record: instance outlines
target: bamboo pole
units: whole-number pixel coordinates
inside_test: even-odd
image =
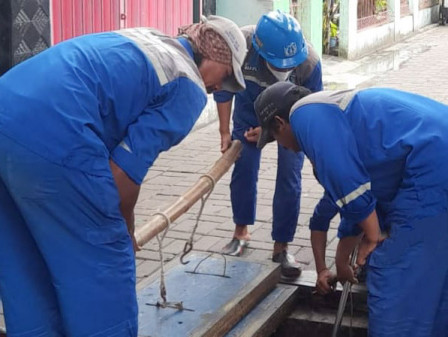
[[[232,143],[230,148],[218,159],[207,174],[199,178],[197,182],[181,196],[170,206],[161,212],[167,216],[172,224],[173,222],[186,212],[203,196],[212,189],[213,184],[209,176],[212,177],[215,183],[227,172],[237,159],[242,149],[241,141],[235,140]],[[159,233],[166,229],[168,225],[167,220],[162,214],[155,214],[145,225],[137,229],[136,230],[135,236],[138,246],[143,246]]]

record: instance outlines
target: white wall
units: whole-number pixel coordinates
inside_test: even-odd
[[[394,30],[395,28],[394,23],[389,23],[383,25],[371,28],[361,30],[357,32],[356,41],[356,48],[350,55],[351,58],[357,58],[361,56],[393,43],[394,41]]]
[[[350,60],[356,59],[361,57],[376,50],[398,41],[415,31],[438,21],[439,5],[434,7],[421,10],[418,10],[418,1],[410,2],[410,7],[412,14],[402,18],[400,17],[399,8],[399,0],[389,0],[390,7],[395,9],[394,18],[392,22],[380,26],[368,28],[358,31],[356,28],[357,17],[356,8],[356,2],[349,0],[341,0],[341,18],[339,44],[340,48],[339,52],[341,57],[344,57]]]
[[[400,18],[399,31],[400,36],[405,36],[413,32],[414,30],[414,25],[413,27],[414,21],[414,19],[412,15],[408,15],[408,16]]]
[[[419,14],[417,18],[417,28],[421,28],[430,24],[438,21],[439,9],[438,5],[433,7],[424,9],[419,11]]]
[[[257,23],[261,15],[273,10],[274,6],[273,0],[216,0],[216,13],[219,15],[230,18],[239,26],[249,25],[253,25]]]

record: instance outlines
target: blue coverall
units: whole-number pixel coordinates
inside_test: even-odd
[[[324,92],[310,95],[297,102],[291,110],[290,123],[300,147],[313,164],[320,182],[333,203],[337,205],[345,224],[344,235],[355,235],[361,231],[357,224],[364,219],[376,208],[380,219],[390,231],[390,237],[377,247],[369,257],[367,278],[369,315],[369,335],[374,337],[393,336],[437,337],[447,336],[448,330],[448,151],[448,106],[424,97],[391,89],[367,89],[362,91]]]
[[[0,293],[4,308],[8,337],[69,336],[73,337],[90,336],[100,337],[137,336],[137,306],[135,290],[135,265],[132,243],[119,207],[120,200],[109,163],[110,158],[137,184],[141,183],[148,169],[161,152],[180,142],[190,131],[206,103],[206,91],[187,41],[168,38],[150,29],[137,28],[113,32],[87,35],[62,42],[15,67],[0,78]]]
[[[242,68],[246,85],[246,89],[235,94],[224,91],[215,93],[214,98],[217,103],[228,102],[235,98],[233,117],[233,125],[232,138],[240,140],[243,145],[242,152],[234,167],[230,184],[233,218],[235,225],[253,225],[255,221],[258,173],[260,165],[261,150],[256,147],[256,143],[248,142],[244,136],[246,130],[259,126],[254,107],[254,103],[259,94],[270,85],[278,81],[266,66],[266,62],[259,54],[252,45],[252,37],[256,26],[247,26],[242,28],[247,41],[248,52]],[[279,146],[276,185],[273,203],[273,216],[272,237],[274,241],[283,242],[289,242],[293,240],[297,224],[300,207],[301,183],[301,169],[303,165],[303,154],[296,154]],[[309,54],[308,59],[296,68],[291,75],[290,80],[315,92],[323,89],[321,63],[318,56],[312,47],[308,44]]]

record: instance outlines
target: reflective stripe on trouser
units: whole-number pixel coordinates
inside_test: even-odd
[[[369,316],[369,336],[376,337],[448,337],[448,214],[444,213],[437,216],[416,221],[409,224],[392,226],[390,238],[386,239],[372,254],[369,260],[369,266],[367,284],[369,292],[368,296]]]
[[[276,186],[273,203],[273,219],[272,236],[273,240],[281,242],[292,242],[297,224],[300,207],[301,183],[301,171],[303,164],[304,157],[302,153],[297,154],[278,145],[278,152]],[[254,224],[256,211],[257,187],[258,175],[260,164],[261,151],[257,148],[255,143],[250,143],[245,140],[244,133],[250,126],[238,124],[234,122],[234,129],[232,135],[233,139],[238,139],[242,141],[243,147],[242,153],[235,164],[230,185],[231,191],[231,198],[234,222],[238,225]]]
[[[131,241],[119,210],[119,199],[112,175],[108,177],[91,176],[79,171],[58,166],[43,159],[0,134],[0,291],[4,308],[8,337],[57,336],[84,337],[137,336],[137,306],[135,290],[135,264]]]

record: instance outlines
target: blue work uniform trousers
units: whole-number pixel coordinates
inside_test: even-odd
[[[448,337],[448,213],[443,213],[430,217],[416,220],[409,223],[393,225],[390,236],[370,255],[367,280],[369,316],[369,337]]]
[[[3,303],[8,337],[57,337],[61,336],[80,337],[88,336],[103,337],[137,336],[137,305],[135,289],[135,264],[132,243],[119,209],[119,196],[112,176],[96,176],[52,163],[31,152],[14,141],[0,134],[0,293]]]
[[[278,145],[277,171],[275,192],[273,202],[273,213],[272,240],[279,242],[292,242],[296,230],[300,208],[301,184],[301,170],[303,166],[304,157],[303,153],[295,153]],[[234,127],[231,138],[240,140],[243,144],[243,148],[240,156],[236,162],[233,170],[230,187],[231,191],[231,199],[233,214],[233,220],[236,225],[254,225],[256,214],[257,190],[258,175],[260,166],[261,150],[256,147],[256,143],[252,143],[247,141],[244,136],[244,132],[255,126],[237,122],[234,119]]]

